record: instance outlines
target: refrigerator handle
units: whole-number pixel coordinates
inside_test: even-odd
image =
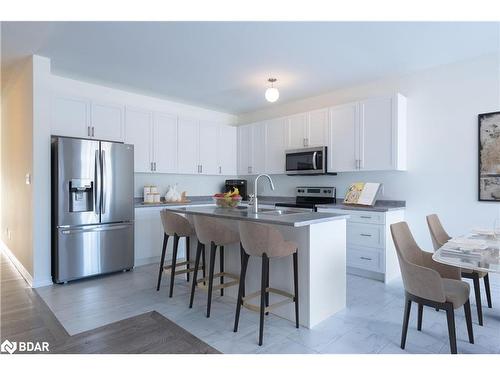
[[[102,169],[101,190],[102,201],[101,206],[101,214],[105,214],[106,200],[106,191],[105,187],[107,182],[106,169],[105,150],[102,150],[102,157],[101,161],[102,165]]]
[[[99,150],[95,150],[95,166],[94,185],[95,183],[94,190],[94,210],[97,215],[99,215],[100,207],[101,192],[100,191],[100,185],[101,167],[100,169],[101,162],[100,164]]]

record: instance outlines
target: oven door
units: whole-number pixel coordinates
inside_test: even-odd
[[[326,174],[326,147],[318,147],[316,148],[312,148],[292,150],[286,151],[286,175],[297,175]]]

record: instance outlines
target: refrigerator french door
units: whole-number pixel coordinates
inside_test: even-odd
[[[59,283],[91,276],[133,268],[134,260],[134,246],[133,167],[134,157],[132,145],[110,142],[64,137],[52,137],[52,277],[54,282]]]

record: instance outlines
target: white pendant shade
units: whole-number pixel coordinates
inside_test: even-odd
[[[271,87],[266,90],[265,95],[266,100],[272,103],[273,102],[277,101],[279,97],[279,92],[277,88]]]

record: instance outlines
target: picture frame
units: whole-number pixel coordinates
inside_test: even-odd
[[[500,202],[500,111],[485,113],[478,115],[478,200],[485,202]]]

